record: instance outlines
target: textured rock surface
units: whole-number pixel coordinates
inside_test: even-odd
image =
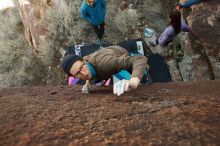
[[[188,70],[183,68],[187,66],[187,62],[190,67],[188,71],[191,77],[185,80],[190,80],[213,79],[219,79],[220,75],[220,19],[220,4],[219,0],[211,0],[199,4],[192,7],[190,13],[188,8],[187,12],[189,14],[185,14],[188,22],[192,30],[195,37],[190,37],[186,43],[183,47],[185,51],[183,62],[181,64],[182,68],[184,71]],[[183,71],[182,74],[187,75],[183,73]],[[191,61],[186,61],[189,60]]]
[[[180,75],[179,69],[176,67],[178,66],[176,60],[172,59],[172,60],[167,61],[167,63],[169,67],[170,73],[173,81],[182,81],[182,77]]]
[[[207,56],[203,47],[195,42],[195,40],[192,41],[190,37],[189,39],[189,36],[186,36],[186,38],[182,37],[182,46],[184,50],[184,55],[182,60],[179,64],[180,71],[183,79],[184,81],[193,80],[208,80],[212,79],[212,73],[211,68],[209,65],[209,60]]]
[[[40,1],[34,0],[36,1],[23,0],[19,0],[19,4],[20,8],[19,8],[21,15],[22,20],[25,28],[25,34],[27,41],[28,41],[30,46],[34,48],[34,51],[37,56],[40,53],[44,52],[44,50],[39,50],[40,48],[40,42],[44,39],[45,39],[46,28],[42,26],[42,21],[44,18],[47,10],[48,11],[50,9],[51,1],[43,0],[45,1]]]
[[[205,82],[180,82],[164,84],[155,84],[140,86],[137,90],[127,93],[120,97],[113,96],[111,87],[92,87],[92,94],[81,94],[79,86],[75,87],[60,86],[9,88],[0,91],[0,146],[16,145],[20,145],[24,146],[29,145],[78,145],[137,145],[187,145],[191,146],[198,145],[211,145],[215,146],[220,145],[220,106],[220,90],[219,92],[220,81],[207,81]]]

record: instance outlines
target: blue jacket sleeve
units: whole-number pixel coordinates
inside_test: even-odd
[[[91,23],[92,21],[89,15],[88,15],[86,7],[82,5],[81,7],[81,11],[80,14],[81,12],[81,17],[87,21],[87,22]]]
[[[189,0],[181,4],[182,6],[182,7],[186,8],[191,6],[192,5],[196,4],[200,2],[202,2],[202,0]]]
[[[106,0],[101,0],[102,8],[103,8],[104,18],[106,15]]]

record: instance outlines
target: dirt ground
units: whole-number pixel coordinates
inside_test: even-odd
[[[28,145],[47,146],[63,145],[72,146],[84,145],[93,146],[102,145],[111,146],[132,145],[130,146],[147,145],[175,145],[186,146],[190,145],[195,146],[205,145],[214,146],[220,145],[220,81],[203,81],[199,82],[186,82],[164,83],[145,85],[140,86],[136,91],[129,92],[122,96],[118,97],[112,94],[112,87],[92,87],[92,93],[83,95],[80,91],[81,87],[59,86],[9,88],[0,90],[0,146],[24,146]]]

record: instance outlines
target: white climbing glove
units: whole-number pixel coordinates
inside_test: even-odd
[[[115,95],[116,93],[118,97],[119,96],[123,94],[125,92],[130,90],[135,89],[137,88],[140,81],[140,79],[136,77],[133,77],[129,80],[124,80],[118,81],[118,82],[114,84],[113,88],[113,92]]]
[[[118,82],[114,84],[113,89],[113,93],[117,95],[118,96],[122,95],[125,91],[126,86],[128,86],[129,82],[130,81],[126,80],[122,79],[124,80],[118,81]]]

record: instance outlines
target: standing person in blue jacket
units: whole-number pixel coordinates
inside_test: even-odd
[[[95,32],[98,38],[98,43],[100,44],[102,41],[103,36],[105,27],[105,23],[106,9],[106,0],[83,0],[83,2],[81,6],[81,17],[91,24],[93,25]]]
[[[202,2],[204,0],[185,0],[187,1],[177,3],[176,6],[176,8],[177,10],[183,8],[187,8],[191,6],[192,5]]]
[[[187,32],[191,32],[191,28],[185,23],[181,21],[181,15],[180,11],[172,11],[169,16],[169,24],[168,26],[156,41],[156,44],[158,44],[163,47],[168,45],[171,41],[172,42],[175,37],[182,31]]]

